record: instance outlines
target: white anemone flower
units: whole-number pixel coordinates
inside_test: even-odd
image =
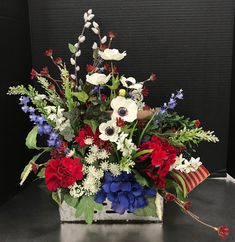
[[[124,87],[131,89],[136,89],[138,90],[143,88],[143,84],[141,83],[137,83],[136,79],[132,77],[125,78],[124,76],[122,77],[121,77],[120,81]]]
[[[102,85],[106,84],[109,80],[111,76],[112,75],[105,76],[107,75],[99,73],[95,73],[91,75],[86,75],[86,81],[93,85]]]
[[[118,134],[120,131],[120,127],[116,126],[116,121],[112,120],[110,120],[105,123],[101,123],[99,127],[99,130],[101,134],[99,136],[100,139],[105,141],[110,140],[108,141],[115,142],[118,138]]]
[[[126,51],[125,51],[121,53],[120,53],[118,49],[107,49],[109,48],[105,49],[104,51],[99,51],[99,55],[100,55],[102,59],[107,60],[112,60],[119,61],[123,59],[127,54],[126,55]]]
[[[111,106],[113,110],[112,117],[113,120],[115,120],[120,117],[121,118],[125,121],[130,122],[132,122],[137,119],[137,113],[138,107],[136,103],[132,99],[123,97],[122,96],[118,96],[111,101]]]

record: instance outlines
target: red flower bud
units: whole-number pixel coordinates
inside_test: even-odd
[[[116,118],[116,125],[119,127],[124,127],[125,124],[123,119],[121,117],[117,117],[119,118]]]
[[[149,80],[154,81],[158,80],[157,79],[157,74],[153,73],[152,73],[149,78]]]
[[[96,70],[98,68],[92,65],[86,65],[86,68],[87,72],[91,72]]]
[[[145,96],[145,97],[149,95],[149,90],[144,86],[143,90],[142,91],[143,96]]]
[[[33,163],[31,164],[32,168],[32,171],[36,174],[38,170],[39,166],[35,163]]]
[[[46,56],[51,57],[53,54],[53,50],[51,49],[49,49],[44,52],[44,53]]]
[[[217,228],[216,229],[218,234],[220,238],[225,239],[228,237],[229,233],[229,228],[226,226],[221,226]]]
[[[47,67],[46,67],[42,68],[42,70],[40,72],[41,75],[47,76],[49,73],[49,71]]]
[[[49,84],[51,85],[48,85],[48,89],[55,89],[55,86],[53,84]]]
[[[116,33],[118,32],[113,32],[112,31],[108,32],[109,39],[110,38],[116,38],[118,34]]]
[[[36,78],[37,77],[37,73],[35,69],[32,68],[30,75],[31,75],[31,80]]]
[[[62,64],[62,60],[59,56],[58,58],[54,59],[54,63],[58,65]]]
[[[103,44],[100,45],[100,50],[102,50],[102,51],[108,48],[108,46]]]
[[[167,202],[171,202],[175,201],[176,197],[174,194],[170,193],[167,192],[164,197]]]
[[[192,202],[190,201],[186,201],[186,203],[185,201],[183,205],[185,210],[187,210],[191,209],[192,205]]]
[[[199,127],[201,123],[200,120],[196,120],[195,123],[196,127]]]
[[[105,94],[101,94],[101,99],[102,101],[106,101],[107,100],[107,96]]]

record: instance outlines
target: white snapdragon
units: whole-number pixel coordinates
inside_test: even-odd
[[[92,30],[95,34],[99,34],[99,30],[93,27]]]
[[[70,60],[71,65],[75,65],[76,63],[75,59],[71,57]]]
[[[98,46],[96,42],[94,42],[92,46],[92,49],[95,50],[99,47]]]
[[[102,44],[106,43],[107,39],[107,36],[104,36],[101,40],[101,42]]]
[[[86,39],[84,35],[80,35],[78,38],[79,43],[83,43],[85,40]]]

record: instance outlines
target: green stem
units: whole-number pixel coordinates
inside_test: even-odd
[[[114,143],[111,142],[113,148],[116,154],[118,161],[120,161],[120,157]]]
[[[143,137],[143,136],[145,133],[145,132],[149,126],[153,119],[157,114],[157,112],[155,112],[152,116],[148,123],[147,123],[145,127],[142,131],[140,135],[139,141],[138,143],[139,145],[141,141]]]
[[[138,122],[137,120],[134,125],[130,134],[130,138],[132,138],[134,132],[137,124]]]

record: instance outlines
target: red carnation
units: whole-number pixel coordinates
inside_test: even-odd
[[[92,72],[96,70],[98,68],[92,65],[88,65],[87,63],[86,68],[87,72]]]
[[[42,70],[40,72],[41,75],[47,76],[49,73],[49,71],[47,67],[46,67],[42,68]]]
[[[44,53],[46,56],[51,57],[53,54],[53,50],[51,49],[49,49],[44,52]]]
[[[158,80],[157,79],[157,74],[156,73],[152,73],[149,78],[149,80],[154,81]]]
[[[116,33],[118,32],[113,32],[112,31],[108,32],[109,39],[110,38],[116,38],[118,34]]]
[[[56,189],[60,187],[62,188],[66,188],[70,186],[76,182],[78,180],[82,180],[83,178],[82,165],[80,162],[80,158],[74,158],[74,159],[67,157],[65,157],[61,159],[51,159],[46,167],[45,174],[45,178],[48,189],[48,190],[53,191],[58,190]]]
[[[54,59],[54,63],[58,65],[62,64],[62,60],[59,56],[58,58]]]
[[[226,226],[221,226],[217,228],[216,228],[218,235],[223,239],[227,239],[227,238],[229,234],[229,228]]]
[[[30,75],[31,75],[31,80],[36,78],[38,73],[37,73],[35,69],[32,68]]]
[[[200,120],[197,119],[195,122],[196,127],[198,128],[199,127],[201,123]]]

